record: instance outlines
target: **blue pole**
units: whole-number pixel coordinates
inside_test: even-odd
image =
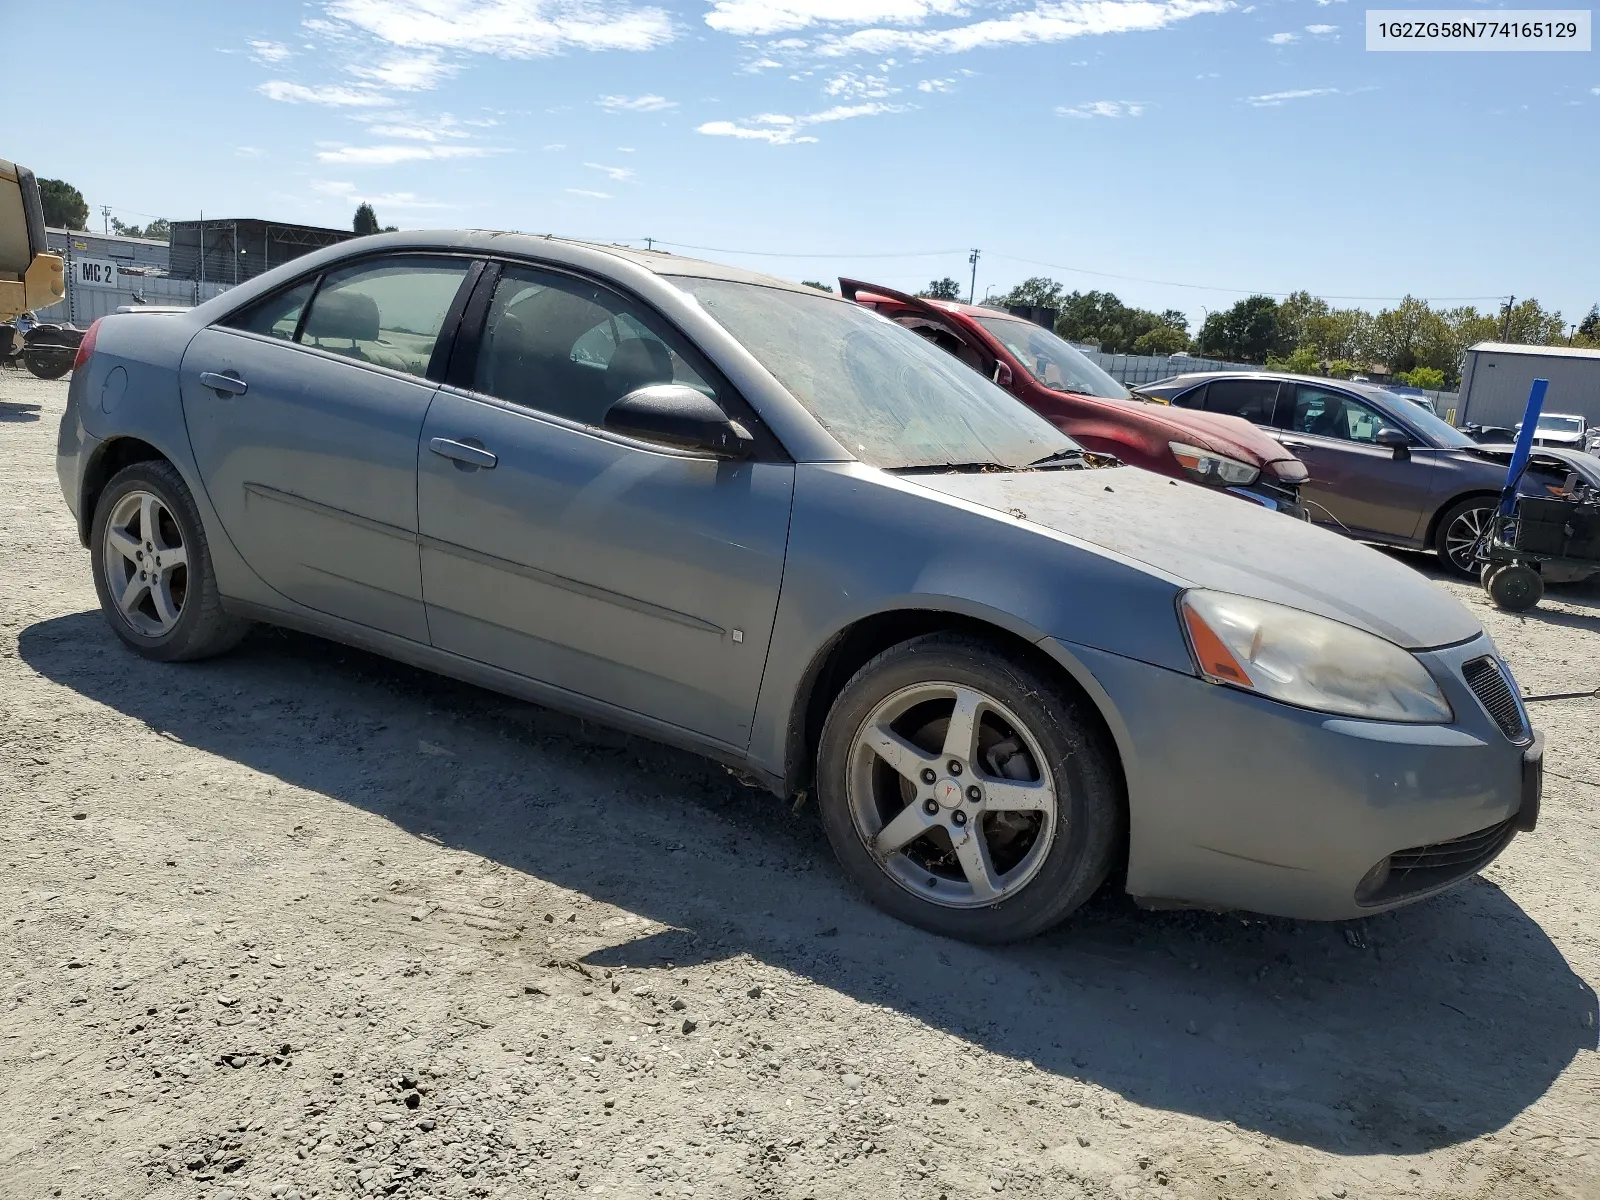
[[[1533,381],[1527,406],[1508,471],[1499,507],[1500,516],[1509,516],[1514,508],[1518,484],[1529,459],[1538,421],[1549,384],[1548,379],[1538,378]]]

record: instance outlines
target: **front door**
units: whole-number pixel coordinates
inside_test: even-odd
[[[1400,429],[1374,408],[1345,393],[1308,384],[1294,384],[1291,398],[1288,384],[1276,407],[1282,443],[1304,462],[1310,476],[1300,493],[1314,521],[1384,540],[1409,541],[1416,536],[1425,512],[1432,511],[1427,500],[1439,482],[1434,450],[1415,444],[1398,452],[1395,447],[1376,444],[1378,435],[1385,429]]]
[[[427,378],[436,343],[472,262],[456,258],[408,256],[373,258],[279,292],[195,336],[182,361],[180,388],[192,446],[204,485],[228,537],[254,571],[277,592],[307,607],[426,643],[417,534],[415,477],[419,433],[437,384]]]
[[[617,437],[601,428],[608,406],[638,386],[671,381],[698,387],[728,409],[738,401],[698,354],[659,316],[584,279],[522,267],[507,267],[497,281],[487,277],[469,311],[486,306],[480,347],[462,387],[442,387],[423,427],[418,479],[423,585],[434,645],[739,748],[746,748],[783,571],[795,469],[785,460],[727,462]]]

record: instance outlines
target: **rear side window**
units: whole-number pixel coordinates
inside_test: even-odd
[[[422,258],[391,258],[362,263],[326,274],[301,327],[300,343],[418,376],[425,376],[446,316],[469,268],[468,261]]]
[[[294,339],[301,314],[315,287],[314,278],[259,301],[227,320],[224,324],[231,328],[289,341]]]
[[[1255,424],[1268,425],[1272,423],[1279,383],[1274,380],[1242,379],[1221,379],[1211,381],[1207,387],[1202,407],[1207,411],[1241,417]]]

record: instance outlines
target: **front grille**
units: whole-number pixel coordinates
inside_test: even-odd
[[[1514,817],[1485,829],[1448,841],[1400,850],[1389,857],[1387,875],[1373,881],[1375,886],[1364,883],[1354,898],[1362,905],[1375,905],[1433,890],[1479,871],[1501,852],[1516,834]]]
[[[1465,663],[1462,669],[1464,677],[1469,687],[1505,735],[1515,743],[1527,740],[1529,732],[1522,710],[1503,669],[1493,657],[1486,656]]]

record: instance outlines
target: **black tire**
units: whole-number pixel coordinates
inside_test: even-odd
[[[63,377],[71,370],[75,357],[75,351],[60,352],[52,351],[43,353],[31,350],[25,350],[22,356],[24,364],[28,371],[36,377],[45,380],[54,380]]]
[[[1109,875],[1125,844],[1126,809],[1116,759],[1103,725],[1087,701],[1034,665],[990,642],[964,634],[923,635],[884,651],[857,671],[834,701],[822,733],[817,769],[817,796],[826,834],[847,874],[872,902],[899,919],[937,934],[978,943],[1004,943],[1032,937],[1059,923],[1086,901]],[[909,891],[869,846],[853,815],[849,788],[857,735],[878,706],[904,690],[936,680],[984,692],[1011,711],[1040,748],[1056,800],[1054,834],[1033,874],[1014,892],[984,906],[948,908]]]
[[[1500,609],[1513,612],[1525,611],[1534,607],[1540,602],[1544,593],[1544,582],[1537,570],[1522,564],[1510,564],[1494,572],[1486,586],[1491,599]]]
[[[1435,528],[1434,549],[1443,568],[1448,572],[1461,578],[1474,578],[1479,576],[1479,563],[1471,553],[1470,544],[1463,552],[1463,543],[1474,527],[1480,530],[1487,530],[1498,505],[1498,497],[1476,496],[1459,501],[1446,510]]]
[[[90,540],[92,574],[103,612],[110,627],[125,644],[144,657],[158,661],[190,661],[218,655],[234,647],[250,629],[250,623],[224,611],[210,556],[205,531],[190,491],[175,468],[163,460],[133,463],[116,474],[103,490],[96,505]],[[108,564],[107,535],[113,512],[135,492],[155,496],[175,524],[180,543],[187,555],[176,619],[164,632],[153,634],[135,627],[123,614],[113,593]]]

